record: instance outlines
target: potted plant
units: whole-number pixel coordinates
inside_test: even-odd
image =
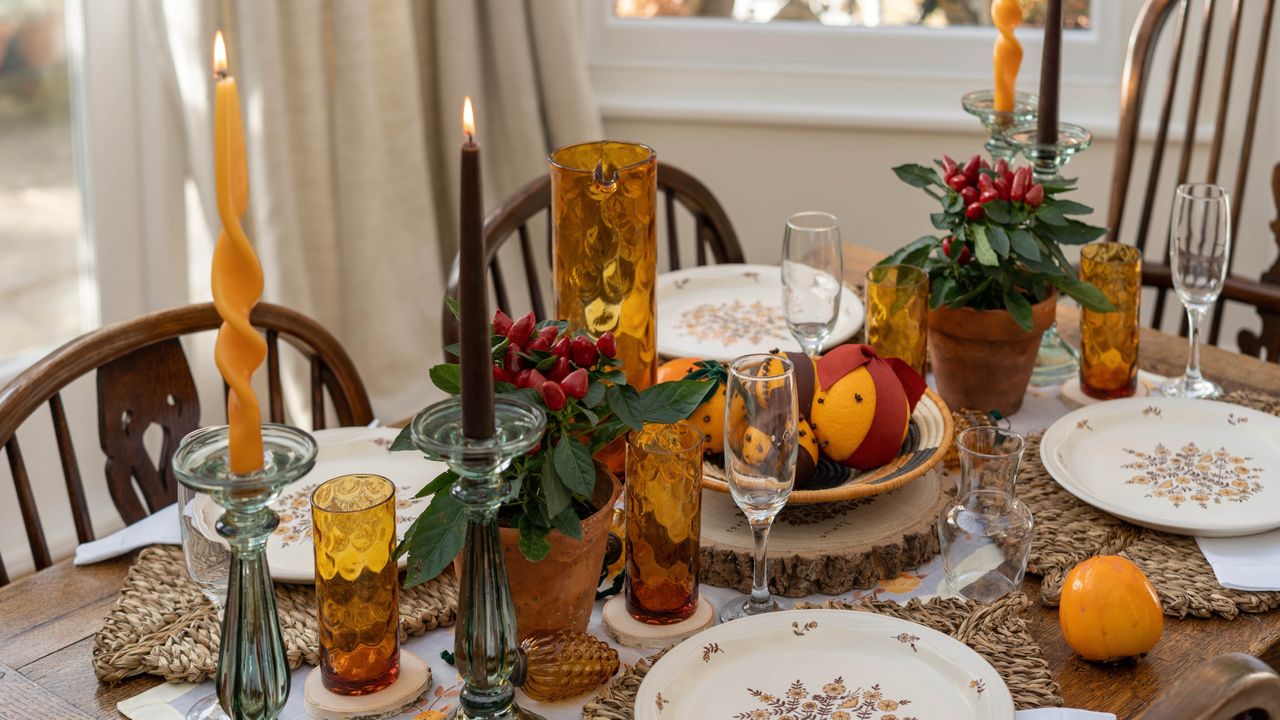
[[[886,258],[881,264],[911,264],[929,272],[931,287],[928,348],[938,391],[951,406],[1012,414],[1020,407],[1034,364],[1041,335],[1055,319],[1057,293],[1065,294],[1091,310],[1105,312],[1113,309],[1099,289],[1079,279],[1061,246],[1086,244],[1106,233],[1075,218],[1093,213],[1091,207],[1058,197],[1075,188],[1075,179],[1036,183],[1029,167],[1012,168],[1001,158],[993,168],[976,154],[962,166],[945,155],[935,169],[914,163],[893,168],[900,180],[923,191],[940,202],[941,210],[931,215],[932,224],[941,234],[921,237]]]
[[[531,312],[515,321],[498,310],[492,324],[492,362],[496,392],[542,407],[547,419],[542,441],[529,453],[514,460],[504,475],[511,493],[499,510],[500,533],[513,595],[520,638],[541,630],[586,629],[600,576],[612,509],[620,493],[619,481],[593,458],[599,451],[629,431],[641,429],[646,422],[673,422],[687,418],[708,394],[708,384],[689,380],[661,383],[641,391],[628,386],[616,355],[615,337],[609,332],[594,341],[585,334],[569,332],[565,320],[537,320]],[[396,552],[409,555],[407,585],[429,580],[451,564],[463,548],[464,536],[463,508],[450,491],[459,476],[448,469],[423,488],[419,496],[432,495],[432,501],[411,526]],[[456,362],[434,366],[429,373],[435,385],[451,395],[460,392],[460,370]],[[393,443],[392,450],[414,450],[406,430]]]

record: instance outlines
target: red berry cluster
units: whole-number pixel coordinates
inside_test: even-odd
[[[612,332],[607,332],[594,342],[585,335],[572,336],[555,324],[547,324],[539,329],[533,311],[515,321],[499,309],[493,319],[493,334],[508,339],[503,361],[493,363],[493,374],[495,381],[513,384],[518,388],[531,388],[539,391],[546,406],[553,411],[563,409],[569,397],[581,399],[586,396],[589,385],[589,370],[596,366],[601,357],[613,359],[616,355],[616,341]],[[548,367],[546,361],[555,358]],[[539,366],[546,370],[545,375]]]
[[[972,221],[981,221],[985,216],[983,205],[998,199],[1013,202],[1024,202],[1030,209],[1038,208],[1044,200],[1044,187],[1033,181],[1031,168],[1026,166],[1013,171],[1003,158],[998,160],[994,168],[978,155],[974,155],[961,168],[953,158],[944,155],[942,161],[944,180],[949,187],[961,196],[964,202],[966,218]]]

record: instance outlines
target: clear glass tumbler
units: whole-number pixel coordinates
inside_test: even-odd
[[[697,608],[699,597],[700,518],[702,483],[702,433],[687,422],[669,424],[648,424],[628,437],[626,471],[626,493],[625,554],[627,565],[625,592],[627,610],[634,619],[651,624],[670,624],[690,618]]]

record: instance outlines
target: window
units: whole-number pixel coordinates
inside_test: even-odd
[[[91,299],[92,280],[82,248],[82,201],[73,158],[73,128],[70,81],[62,0],[0,0],[0,268],[0,361],[42,350],[80,333],[86,326],[85,302]]]
[[[990,25],[990,1],[984,0],[614,0],[614,13],[618,18],[645,19],[661,17],[705,18],[728,18],[744,22],[775,22],[798,21],[816,22],[831,26],[859,26],[868,27],[917,25],[936,28]],[[1063,7],[1064,26],[1069,29],[1085,29],[1090,26],[1089,5],[1095,0],[1066,0]],[[1024,4],[1024,26],[1043,27],[1046,0],[1027,0]]]

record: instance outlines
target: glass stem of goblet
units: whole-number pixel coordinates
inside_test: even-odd
[[[751,525],[753,537],[754,551],[752,589],[750,597],[750,605],[758,607],[764,607],[770,604],[771,597],[768,585],[767,547],[768,535],[771,527],[772,517],[762,521],[752,521]]]
[[[1199,304],[1187,304],[1189,352],[1188,361],[1184,375],[1186,381],[1191,382],[1203,379],[1200,367],[1200,340],[1199,336],[1207,316],[1208,306]]]

